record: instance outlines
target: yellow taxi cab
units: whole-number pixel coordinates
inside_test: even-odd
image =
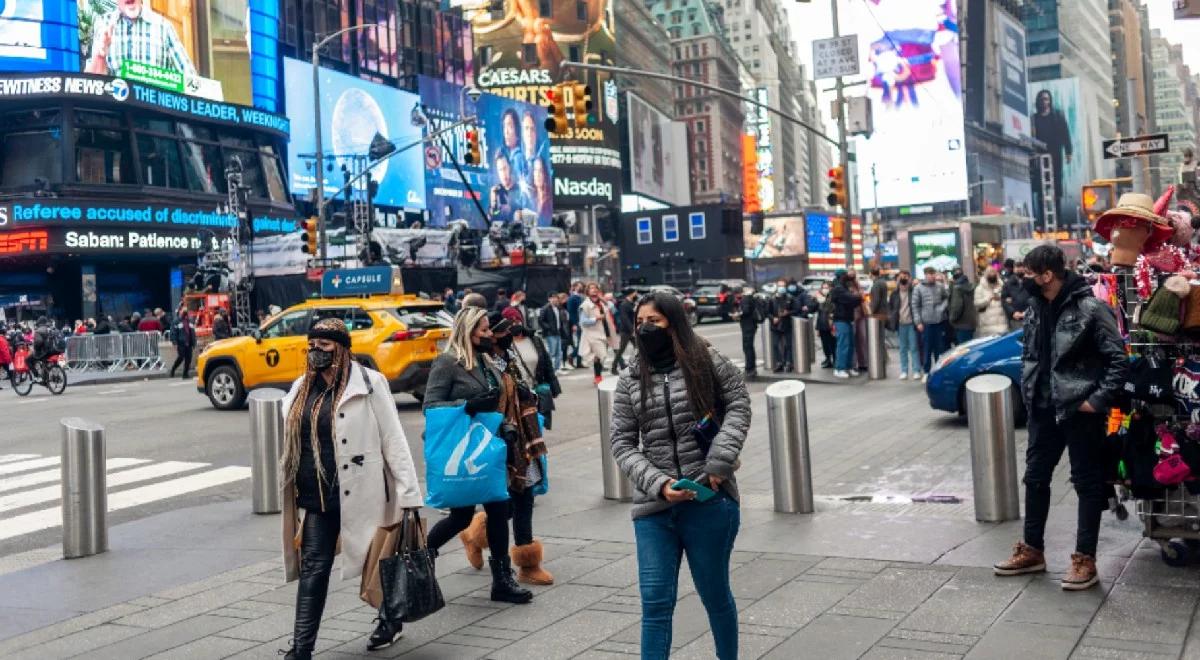
[[[303,374],[306,366],[308,328],[317,321],[329,317],[342,318],[350,332],[353,356],[360,362],[383,373],[390,383],[392,391],[408,393],[422,400],[431,363],[444,348],[450,333],[450,321],[440,302],[409,295],[380,295],[367,297],[317,298],[293,306],[267,319],[252,336],[239,336],[213,342],[201,353],[197,363],[197,390],[207,396],[214,407],[221,410],[240,409],[250,390],[270,387],[288,390],[295,379]]]

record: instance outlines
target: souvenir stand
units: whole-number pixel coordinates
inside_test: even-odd
[[[1200,247],[1193,245],[1192,215],[1185,210],[1169,211],[1171,188],[1156,201],[1144,194],[1123,194],[1117,206],[1099,217],[1093,229],[1112,244],[1112,271],[1099,276],[1094,291],[1113,306],[1130,355],[1130,376],[1124,388],[1124,401],[1111,411],[1105,445],[1106,465],[1117,492],[1114,509],[1123,519],[1124,507],[1119,501],[1133,497],[1145,537],[1159,543],[1164,563],[1182,566],[1200,557]]]

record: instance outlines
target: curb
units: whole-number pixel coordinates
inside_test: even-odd
[[[82,381],[72,381],[68,372],[68,386],[76,387],[125,383],[149,380],[166,379],[168,375],[165,371],[160,373],[140,372],[131,372],[128,374],[121,374],[110,377],[90,379]]]

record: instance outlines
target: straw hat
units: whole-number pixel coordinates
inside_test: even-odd
[[[1093,230],[1107,241],[1111,241],[1113,227],[1130,227],[1145,223],[1151,230],[1142,249],[1151,249],[1170,239],[1175,231],[1162,215],[1174,191],[1172,186],[1167,191],[1157,202],[1149,195],[1142,193],[1123,193],[1119,199],[1117,206],[1104,212],[1097,220]]]

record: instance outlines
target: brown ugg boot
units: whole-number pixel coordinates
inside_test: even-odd
[[[512,546],[511,555],[513,564],[519,568],[518,575],[518,582],[537,585],[552,585],[554,581],[553,575],[541,567],[543,556],[543,547],[540,541],[534,540],[530,544]]]
[[[486,529],[486,513],[480,512],[475,514],[469,527],[458,535],[463,543],[468,561],[477,570],[482,569],[484,563],[483,550],[488,548]]]

